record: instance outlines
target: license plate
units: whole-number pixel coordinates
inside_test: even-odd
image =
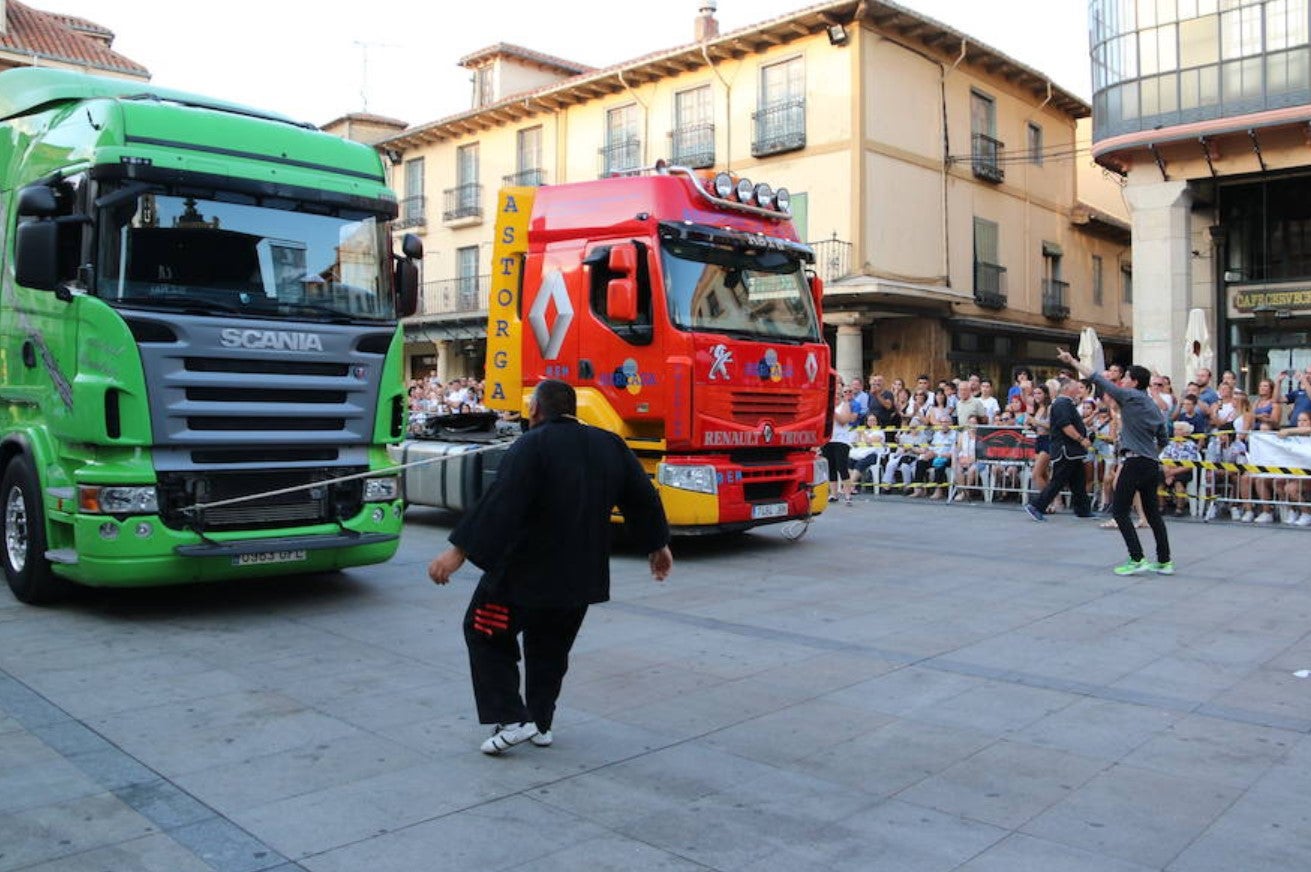
[[[302,550],[270,551],[236,555],[232,559],[232,566],[247,566],[299,562],[307,560],[307,551]]]
[[[786,503],[771,503],[769,504],[752,505],[752,519],[760,519],[786,516],[788,513],[788,507]]]

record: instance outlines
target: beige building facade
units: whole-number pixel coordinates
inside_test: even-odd
[[[661,159],[695,168],[725,170],[790,189],[797,232],[816,249],[816,270],[825,281],[825,318],[838,370],[847,377],[877,371],[911,380],[921,372],[940,378],[976,371],[1007,383],[1017,365],[1051,370],[1055,344],[1075,345],[1082,326],[1093,325],[1111,352],[1127,351],[1132,318],[1128,224],[1118,177],[1091,164],[1078,129],[1091,108],[1038,73],[948,27],[888,2],[823,3],[741,30],[720,34],[710,1],[689,26],[697,41],[605,69],[592,69],[517,46],[500,44],[465,57],[474,82],[469,111],[403,130],[377,143],[389,157],[402,208],[396,231],[418,233],[426,240],[424,309],[406,324],[412,374],[436,371],[443,378],[479,372],[482,360],[494,200],[502,184],[554,184],[637,170]]]

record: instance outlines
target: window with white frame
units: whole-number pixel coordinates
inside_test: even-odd
[[[806,120],[805,107],[806,85],[803,58],[797,57],[761,67],[758,109],[753,115],[755,130],[752,149],[753,156],[763,156],[804,148],[806,141]]]
[[[638,169],[641,165],[641,141],[640,137],[638,108],[635,103],[607,110],[605,142],[601,150],[603,175],[626,172]]]
[[[674,164],[696,168],[712,167],[715,161],[715,151],[712,94],[709,84],[675,93],[674,102],[674,128],[671,132],[671,159]]]

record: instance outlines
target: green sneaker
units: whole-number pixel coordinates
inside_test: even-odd
[[[1113,572],[1118,575],[1129,575],[1138,574],[1150,571],[1153,565],[1144,559],[1137,560],[1129,559],[1124,563],[1113,568]]]
[[[1167,561],[1165,562],[1157,562],[1151,563],[1149,567],[1151,571],[1161,575],[1173,575],[1175,572],[1173,561]]]

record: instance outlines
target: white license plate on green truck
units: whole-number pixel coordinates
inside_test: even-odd
[[[247,566],[301,562],[307,560],[307,552],[301,548],[297,550],[269,551],[237,555],[232,558],[232,565],[237,566]]]

